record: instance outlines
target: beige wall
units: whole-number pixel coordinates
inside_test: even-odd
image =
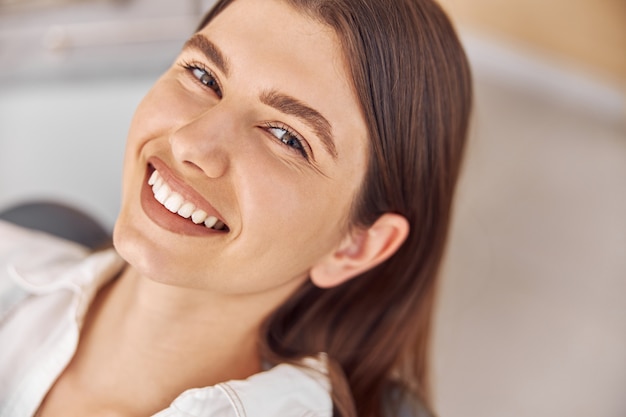
[[[459,185],[447,255],[443,268],[434,340],[434,385],[436,409],[442,417],[536,417],[540,416],[595,417],[626,417],[626,302],[626,134],[625,91],[597,79],[616,80],[626,87],[626,0],[498,0],[442,0],[460,24],[474,75],[475,101],[469,144]],[[553,66],[554,59],[575,64]]]
[[[626,86],[626,0],[440,0],[440,2],[461,26],[510,40],[525,43],[555,57],[575,64],[584,70],[620,83]]]

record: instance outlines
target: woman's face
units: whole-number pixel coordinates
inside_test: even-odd
[[[171,68],[161,77],[136,110],[129,134],[125,159],[122,207],[113,238],[120,254],[141,273],[157,281],[180,286],[213,290],[236,294],[297,286],[306,278],[309,270],[325,255],[336,249],[347,231],[350,209],[366,171],[367,133],[337,36],[334,31],[280,1],[237,0],[187,43]]]

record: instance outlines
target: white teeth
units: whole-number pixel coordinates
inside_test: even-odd
[[[193,222],[197,224],[203,223],[208,216],[208,215],[205,211],[201,210],[198,209],[193,212],[191,217]]]
[[[179,194],[175,192],[174,191],[167,199],[164,204],[164,205],[169,211],[173,213],[177,213],[179,209],[180,209],[184,202],[184,201],[183,197]]]
[[[156,183],[157,178],[159,178],[159,175],[157,171],[155,170],[150,177],[148,181],[148,183],[151,187],[152,186]]]
[[[177,212],[179,215],[186,219],[190,217],[195,209],[195,205],[191,203],[187,202],[185,202],[180,208]]]
[[[158,190],[156,194],[155,195],[155,199],[161,203],[162,204],[164,204],[167,198],[170,196],[171,192],[170,188],[167,184],[163,184]]]
[[[215,216],[208,216],[204,222],[204,223],[206,227],[210,228],[214,227],[218,220]]]
[[[196,224],[203,224],[207,227],[216,230],[222,230],[226,229],[225,224],[214,216],[209,216],[207,212],[196,208],[194,204],[185,200],[181,194],[172,191],[157,171],[155,170],[149,178],[148,183],[152,188],[155,199],[171,212],[179,215],[184,218],[190,218]]]

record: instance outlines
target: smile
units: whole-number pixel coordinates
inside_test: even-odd
[[[210,215],[205,211],[197,207],[192,203],[184,199],[182,195],[174,191],[165,181],[158,171],[154,170],[148,180],[148,185],[151,186],[153,195],[156,201],[157,201],[170,212],[176,214],[185,219],[187,219],[197,225],[203,225],[208,228],[219,231],[227,231],[228,228],[223,221],[219,220],[216,216]]]

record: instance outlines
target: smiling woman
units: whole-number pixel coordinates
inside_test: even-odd
[[[33,269],[21,266],[14,246],[2,243],[14,284],[3,285],[32,295],[14,304],[0,326],[1,344],[15,346],[0,361],[0,416],[114,415],[203,416],[267,415],[376,416],[419,415],[428,411],[427,348],[437,269],[441,260],[469,116],[471,90],[466,59],[448,19],[431,0],[313,0],[219,1],[175,60],[138,107],[129,132],[124,163],[122,206],[114,229],[114,249],[86,256],[74,247],[4,225],[3,233],[24,247],[43,245],[49,253]],[[22,351],[18,346],[41,346]]]

